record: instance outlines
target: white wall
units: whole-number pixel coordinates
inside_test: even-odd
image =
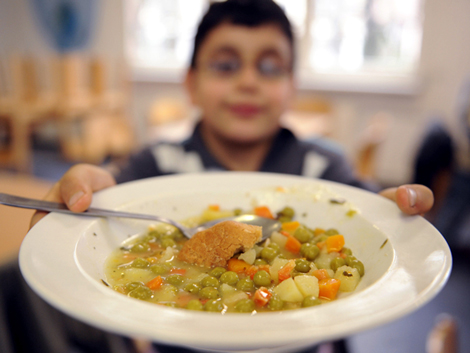
[[[405,182],[410,178],[413,154],[424,127],[432,114],[442,114],[450,126],[458,133],[456,126],[455,106],[457,93],[464,77],[470,74],[470,0],[425,0],[425,13],[424,32],[421,67],[421,90],[415,95],[398,95],[321,91],[315,92],[330,98],[338,110],[343,126],[341,140],[350,152],[354,150],[356,137],[364,128],[369,118],[378,112],[384,111],[393,115],[394,119],[388,139],[381,148],[377,163],[379,180],[386,184],[395,184]],[[14,50],[47,53],[51,49],[39,33],[30,12],[28,0],[0,0],[0,54]],[[117,57],[123,55],[123,38],[124,30],[122,8],[122,0],[102,0],[96,35],[90,48],[91,52]],[[146,130],[146,120],[149,107],[156,97],[185,97],[185,93],[180,84],[172,83],[142,82],[134,82],[132,89],[132,114],[136,127],[142,138]],[[298,94],[310,94],[311,92],[302,91]]]

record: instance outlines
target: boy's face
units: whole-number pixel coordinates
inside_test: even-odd
[[[265,25],[257,27],[248,27],[230,24],[222,24],[211,31],[201,45],[196,61],[196,69],[188,72],[186,83],[192,102],[202,110],[202,125],[205,133],[217,138],[237,143],[258,143],[270,138],[278,131],[280,117],[290,105],[294,92],[294,86],[292,70],[292,54],[288,38],[275,25]]]

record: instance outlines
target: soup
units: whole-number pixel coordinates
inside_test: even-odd
[[[282,225],[280,232],[275,232],[266,240],[230,257],[223,265],[203,267],[180,260],[178,256],[188,240],[174,227],[161,224],[149,227],[148,231],[127,241],[107,259],[105,272],[107,283],[115,290],[127,296],[157,304],[186,309],[225,313],[253,313],[296,309],[324,304],[336,299],[340,292],[353,292],[364,273],[364,266],[345,245],[345,237],[334,228],[323,229],[297,222],[293,208],[286,207],[273,214],[269,207],[261,206],[247,212],[239,210],[222,210],[217,206],[212,205],[188,222],[193,224],[245,213],[252,213],[266,217],[278,219]]]

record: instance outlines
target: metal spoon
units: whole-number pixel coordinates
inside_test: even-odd
[[[222,221],[228,220],[232,220],[243,223],[260,226],[262,227],[262,237],[261,241],[266,239],[271,235],[273,231],[278,231],[280,228],[280,222],[272,219],[251,215],[243,215],[209,221],[196,227],[190,228],[170,219],[153,215],[124,212],[95,208],[90,208],[83,212],[74,212],[68,209],[65,204],[22,197],[0,193],[0,204],[16,207],[51,212],[56,212],[81,216],[106,217],[118,217],[149,220],[156,221],[173,225],[183,233],[189,239],[196,233],[212,226]]]

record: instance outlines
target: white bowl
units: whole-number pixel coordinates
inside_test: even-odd
[[[103,284],[105,258],[128,237],[144,231],[150,222],[125,219],[103,219],[50,213],[27,234],[20,251],[20,266],[25,279],[34,290],[53,306],[74,317],[98,328],[127,336],[145,338],[163,343],[201,349],[224,351],[290,351],[326,340],[347,336],[394,320],[414,311],[434,297],[443,287],[451,271],[451,254],[446,242],[437,230],[420,216],[404,216],[393,202],[372,193],[340,184],[294,176],[267,173],[219,172],[158,177],[124,184],[96,193],[92,206],[136,212],[151,213],[179,220],[198,214],[210,204],[218,204],[223,208],[250,208],[256,205],[268,205],[274,212],[287,205],[294,208],[299,220],[311,227],[336,228],[345,236],[347,245],[364,264],[366,272],[355,292],[330,303],[312,308],[250,315],[246,314],[219,314],[176,309],[143,302],[117,293]],[[331,203],[330,198],[342,198],[348,201],[343,204]],[[352,217],[346,214],[352,209],[358,212]]]

